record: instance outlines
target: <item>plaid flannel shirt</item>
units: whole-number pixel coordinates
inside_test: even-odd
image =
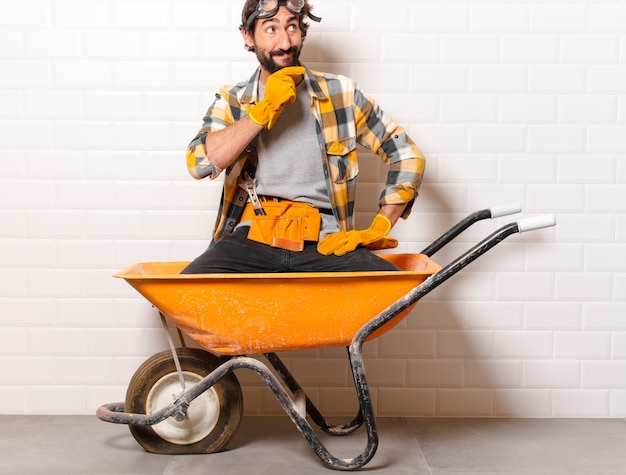
[[[321,143],[325,144],[324,169],[332,209],[342,231],[354,230],[354,204],[358,170],[357,143],[378,154],[388,166],[387,180],[380,197],[380,204],[407,204],[402,217],[406,219],[410,213],[422,179],[425,163],[423,155],[401,126],[383,112],[373,100],[365,95],[352,80],[346,77],[317,72],[307,69],[305,76],[306,87],[311,97],[311,111],[317,121],[317,132]],[[260,67],[248,81],[222,88],[204,118],[202,127],[187,149],[187,166],[190,173],[195,179],[216,178],[223,172],[207,160],[205,142],[207,134],[223,129],[239,120],[246,115],[246,106],[257,102]],[[214,242],[233,230],[240,217],[248,197],[243,184],[245,171],[255,171],[257,158],[253,142],[225,171],[224,183],[218,215],[213,233]]]

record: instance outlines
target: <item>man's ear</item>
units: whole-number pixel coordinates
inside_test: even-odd
[[[244,28],[245,27],[240,27],[240,31],[247,48],[249,49],[254,48],[254,41],[253,34],[250,32],[246,32]]]

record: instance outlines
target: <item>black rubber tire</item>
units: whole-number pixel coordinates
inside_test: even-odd
[[[191,403],[186,420],[188,424],[196,402],[202,409],[205,400],[209,400],[213,411],[211,415],[213,419],[210,424],[200,421],[200,440],[194,439],[191,443],[184,440],[168,440],[167,436],[163,437],[158,426],[147,426],[129,425],[130,431],[139,444],[147,451],[152,453],[173,455],[213,453],[222,450],[237,432],[243,413],[243,397],[240,385],[235,375],[231,373],[222,379]],[[126,412],[140,414],[148,414],[149,398],[158,397],[158,389],[152,390],[163,381],[178,381],[177,371],[171,352],[167,350],[154,355],[144,362],[134,374],[128,386],[125,405]],[[193,348],[178,348],[177,352],[178,358],[186,379],[190,378],[196,382],[211,373],[222,362],[220,358],[206,351]],[[172,417],[159,424],[171,425],[176,430],[180,429]],[[162,408],[164,404],[151,412]]]

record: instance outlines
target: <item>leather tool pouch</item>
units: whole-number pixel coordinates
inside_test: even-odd
[[[249,239],[275,247],[293,251],[302,251],[304,247],[304,241],[317,241],[319,236],[321,217],[318,209],[304,203],[294,202],[285,200],[278,202],[268,201],[261,203],[266,215],[256,215],[252,204],[248,203],[240,220],[244,221],[251,220],[251,225],[248,235]]]

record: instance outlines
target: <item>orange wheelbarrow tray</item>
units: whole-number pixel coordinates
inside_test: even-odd
[[[332,469],[351,470],[362,467],[372,459],[378,446],[378,434],[362,356],[364,341],[381,336],[401,321],[421,298],[510,235],[554,225],[554,215],[529,218],[505,225],[443,268],[429,258],[476,221],[520,212],[516,205],[473,212],[418,254],[381,254],[402,269],[398,272],[366,272],[179,275],[185,262],[162,262],[134,264],[115,275],[123,278],[160,311],[170,348],[149,358],[131,378],[124,403],[105,404],[98,409],[97,416],[104,421],[129,425],[132,435],[146,451],[167,454],[212,453],[223,449],[235,434],[242,416],[243,402],[241,388],[233,372],[238,369],[248,369],[259,375],[322,462]],[[360,409],[355,418],[346,425],[332,425],[327,422],[276,354],[285,351],[341,346],[347,349]],[[309,419],[325,433],[338,436],[350,434],[365,425],[368,442],[363,452],[352,459],[334,457],[321,442]],[[179,332],[181,347],[176,348],[168,328],[168,321],[174,324]],[[186,348],[183,333],[205,349]],[[264,361],[248,355],[264,355]]]

